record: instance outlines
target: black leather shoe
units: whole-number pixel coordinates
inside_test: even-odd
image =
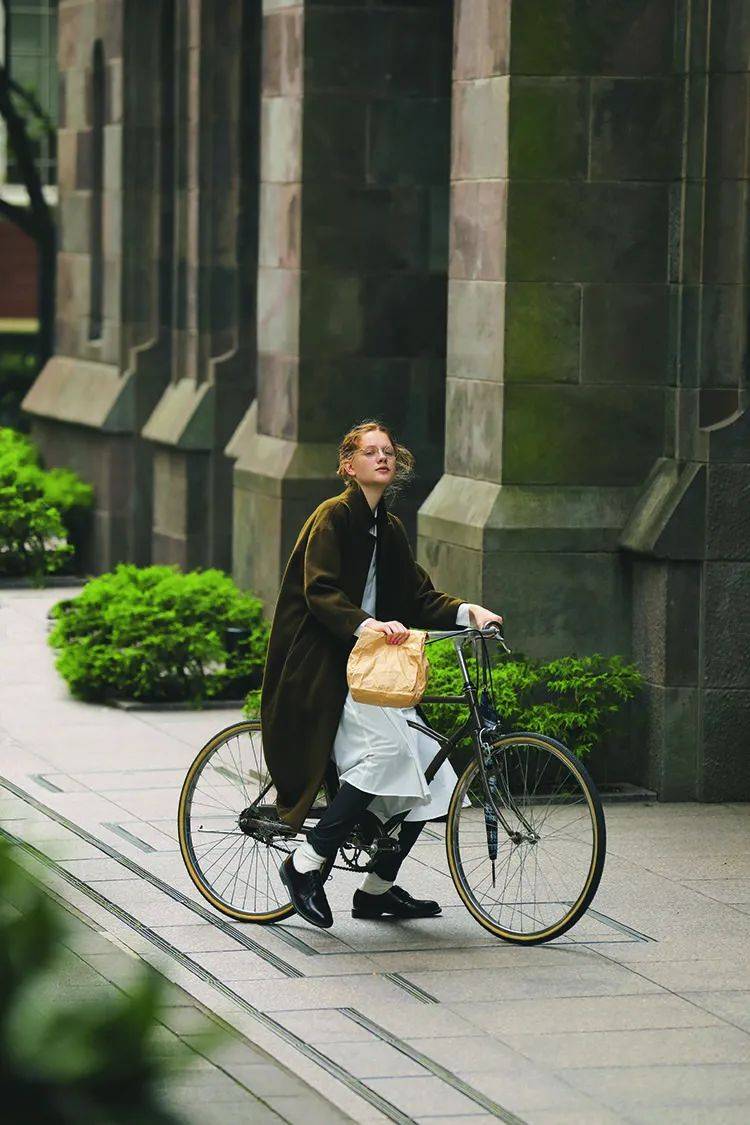
[[[298,914],[312,924],[321,928],[330,928],[333,924],[332,913],[324,890],[320,871],[316,870],[308,873],[300,873],[295,869],[291,855],[279,866],[279,875],[289,893],[291,901]]]
[[[395,885],[382,894],[369,894],[360,890],[355,891],[353,902],[352,917],[364,919],[376,919],[387,915],[404,919],[431,917],[441,913],[441,907],[436,901],[415,899],[407,891]]]

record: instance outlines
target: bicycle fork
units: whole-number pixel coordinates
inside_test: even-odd
[[[526,818],[512,802],[509,790],[506,795],[507,801],[512,807],[525,832],[513,828],[506,819],[501,809],[502,800],[494,773],[488,777],[487,768],[492,752],[485,744],[485,735],[491,733],[484,728],[479,734],[479,751],[478,758],[480,773],[482,777],[485,796],[484,807],[484,816],[488,853],[491,864],[493,890],[496,885],[496,865],[499,841],[498,824],[502,826],[510,841],[516,846],[523,842],[537,843],[538,837]]]

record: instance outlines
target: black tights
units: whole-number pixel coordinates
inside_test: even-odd
[[[334,857],[340,845],[344,842],[359,818],[373,800],[373,795],[360,790],[344,781],[334,798],[308,836],[308,841],[317,853],[328,858]],[[416,841],[425,822],[403,821],[398,838],[399,850],[379,855],[373,870],[383,880],[394,881],[401,865]]]

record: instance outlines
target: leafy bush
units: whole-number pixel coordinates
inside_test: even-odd
[[[80,525],[80,515],[92,506],[93,490],[68,469],[45,470],[40,466],[38,450],[26,436],[8,428],[0,428],[0,576],[30,575],[37,578],[60,569],[73,556],[72,531]]]
[[[75,696],[85,699],[126,698],[143,701],[190,701],[198,705],[208,697],[237,698],[260,683],[268,638],[268,625],[263,621],[261,601],[239,590],[227,575],[215,569],[182,574],[176,567],[162,566],[139,567],[123,563],[114,571],[90,580],[76,598],[58,604],[52,613],[56,621],[49,641],[59,652],[56,665]],[[230,629],[243,630],[233,646]]]
[[[106,1000],[62,1001],[56,992],[54,1001],[47,999],[55,987],[55,976],[61,960],[64,925],[60,910],[15,860],[6,843],[0,841],[0,1088],[5,1108],[15,1120],[77,1125],[82,1122],[105,1122],[120,1125],[136,1121],[148,1125],[176,1125],[177,1119],[161,1105],[156,1086],[163,1080],[163,1066],[154,1047],[161,982],[146,970],[129,994],[119,993],[113,1001],[108,989]]]
[[[581,657],[568,656],[544,663],[517,657],[496,662],[491,671],[496,704],[504,729],[530,731],[548,735],[561,741],[581,758],[602,741],[611,718],[630,699],[634,697],[642,683],[642,675],[635,665],[626,663],[621,656],[604,657],[600,653]],[[429,694],[461,694],[462,680],[452,643],[429,648],[430,674],[427,690]],[[431,724],[440,732],[449,733],[465,713],[459,707],[446,704],[426,704]]]

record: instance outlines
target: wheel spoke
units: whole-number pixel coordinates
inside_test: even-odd
[[[202,751],[188,775],[180,805],[180,840],[185,861],[196,885],[214,906],[235,918],[261,921],[269,915],[269,920],[288,910],[288,896],[279,876],[279,866],[289,853],[292,839],[264,835],[262,825],[252,834],[240,827],[242,813],[251,808],[256,826],[259,820],[276,820],[276,793],[263,759],[259,723],[249,722],[228,730],[223,740]],[[318,803],[325,804],[327,800],[324,791]]]
[[[484,808],[486,801],[484,783],[475,763],[465,771],[454,800],[447,838],[457,889],[478,920],[493,932],[510,940],[546,940],[567,929],[581,914],[591,893],[592,878],[603,843],[603,821],[598,824],[595,802],[580,766],[542,736],[508,737],[499,738],[487,770],[511,837],[499,829],[494,881],[488,843]],[[463,800],[468,794],[469,804],[464,807]]]

